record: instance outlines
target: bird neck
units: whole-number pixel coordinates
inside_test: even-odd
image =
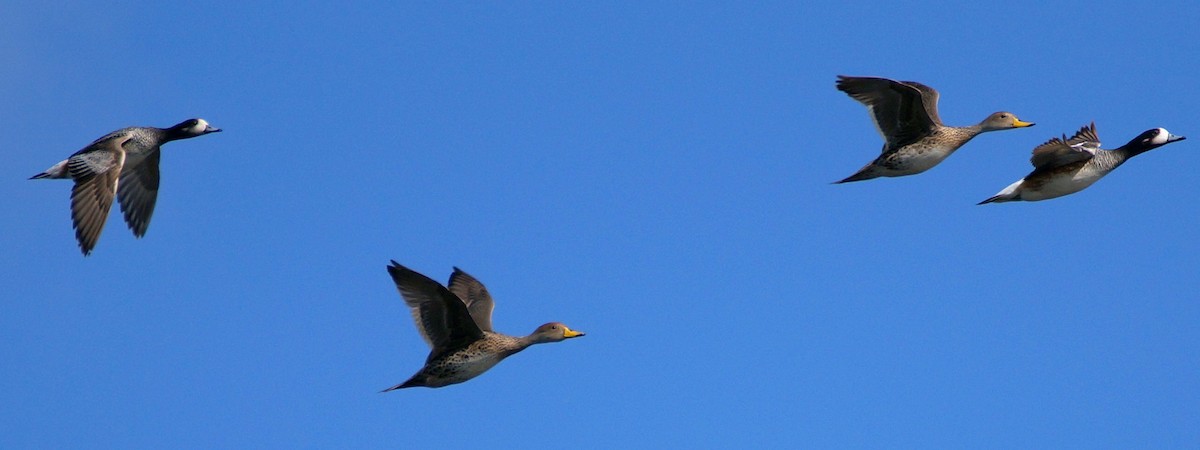
[[[963,129],[969,132],[973,136],[985,132],[993,131],[997,130],[993,128],[989,128],[985,127],[986,119],[985,122],[981,122],[977,124],[971,126],[963,127]]]
[[[1132,149],[1122,147],[1114,150],[1101,150],[1096,152],[1092,159],[1092,163],[1098,168],[1106,172],[1116,169],[1131,157],[1137,154],[1144,152],[1146,150],[1142,150],[1135,153],[1131,153]]]
[[[179,127],[174,127],[170,128],[155,128],[153,129],[160,137],[164,143],[176,140],[191,138],[197,136],[192,134],[187,133],[186,129]]]
[[[526,336],[515,339],[513,354],[536,344],[544,343],[545,341],[541,340],[537,334],[532,334],[527,336]]]
[[[1139,145],[1133,145],[1135,142],[1131,142],[1123,146],[1110,152],[1122,158],[1122,160],[1131,158],[1151,150],[1158,147],[1147,147]]]

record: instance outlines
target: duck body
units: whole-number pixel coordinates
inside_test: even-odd
[[[431,349],[424,366],[406,381],[384,390],[383,392],[412,387],[425,387],[436,388],[464,382],[481,375],[508,357],[536,344],[561,341],[585,335],[558,322],[552,322],[541,325],[531,334],[520,338],[493,331],[491,318],[494,302],[485,287],[473,277],[457,268],[452,273],[448,287],[393,261],[387,268],[412,315],[419,331]]]
[[[864,180],[881,177],[897,177],[917,174],[928,170],[940,163],[979,133],[968,128],[950,127],[937,127],[926,137],[891,151],[885,149],[881,155],[851,176],[836,183],[841,183]]]
[[[72,179],[75,183],[72,193],[72,217],[78,243],[84,255],[89,255],[97,242],[115,196],[119,202],[126,222],[136,237],[142,237],[146,231],[155,206],[159,184],[159,166],[161,146],[170,141],[189,138],[220,131],[201,119],[190,119],[169,128],[143,127],[127,127],[107,134],[31,179]]]
[[[1094,123],[1082,128],[1071,138],[1055,138],[1035,148],[1031,160],[1035,168],[1029,175],[1013,183],[995,195],[978,204],[1018,201],[1039,201],[1061,197],[1084,190],[1135,156],[1166,144],[1186,139],[1182,136],[1176,136],[1161,128],[1147,130],[1120,148],[1109,150],[1101,149]]]
[[[428,387],[435,388],[464,382],[483,374],[506,358],[523,350],[532,344],[523,343],[519,338],[493,332],[484,332],[484,337],[465,346],[439,355],[431,353],[424,366],[408,380],[387,390],[411,387]]]
[[[159,129],[147,127],[128,127],[110,133],[100,138],[43,172],[33,176],[29,179],[78,179],[86,177],[89,173],[78,170],[73,173],[68,166],[74,165],[92,168],[94,173],[127,167],[132,168],[144,161],[146,155],[158,151],[162,143],[155,143],[154,137]]]
[[[895,177],[918,174],[928,170],[940,163],[976,136],[985,132],[1033,126],[1033,123],[1020,121],[1013,113],[995,112],[977,125],[961,127],[946,126],[941,121],[937,108],[940,95],[936,90],[920,83],[909,81],[897,81],[884,78],[839,76],[835,87],[866,106],[878,131],[885,141],[880,156],[851,176],[836,182],[841,183],[866,180],[881,177]]]
[[[181,136],[172,136],[166,129],[151,127],[129,127],[110,134],[105,138],[126,138],[125,142],[121,146],[126,155],[125,165],[121,169],[130,169],[130,173],[142,164],[151,156],[160,152],[162,145],[173,140],[185,138]]]
[[[1051,172],[1047,172],[1042,176],[1019,180],[1008,187],[1003,191],[1013,195],[1007,198],[999,198],[991,202],[1018,201],[1040,201],[1063,196],[1078,192],[1090,186],[1120,165],[1119,163],[1110,168],[1102,168],[1099,164],[1093,163],[1077,163],[1059,168]]]

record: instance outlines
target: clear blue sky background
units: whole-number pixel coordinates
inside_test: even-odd
[[[746,4],[545,2],[508,4],[215,2],[9,3],[0,16],[0,125],[8,160],[0,166],[0,243],[4,313],[0,315],[0,447],[375,447],[446,448],[875,447],[937,448],[1190,447],[1200,446],[1200,318],[1195,160],[1199,147],[1200,9],[1190,2],[949,2],[790,2]],[[522,335],[553,319],[589,333],[582,339],[531,348],[465,385],[379,394],[418,370],[428,352],[384,268],[390,258],[444,282],[455,264],[483,280],[497,300],[496,329]],[[81,258],[69,223],[69,182],[25,180],[111,130],[130,125],[165,126],[201,116],[226,132],[165,146],[159,202],[146,238],[135,240],[114,212],[93,256]],[[995,110],[1010,110],[1037,127],[982,135],[938,167],[919,176],[831,186],[876,156],[881,144],[863,107],[832,87],[837,73],[919,80],[942,92],[941,116],[949,124],[973,124]],[[1093,121],[1109,149],[1154,126],[1194,138],[1139,157],[1083,193],[1045,202],[974,206],[1028,172],[1031,147]]]

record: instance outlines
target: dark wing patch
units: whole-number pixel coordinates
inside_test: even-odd
[[[1065,135],[1060,138],[1053,138],[1035,148],[1032,153],[1031,164],[1038,170],[1045,170],[1089,160],[1093,158],[1100,145],[1093,123],[1080,129],[1076,134],[1069,139]]]
[[[1093,153],[1100,148],[1101,143],[1096,132],[1094,121],[1087,126],[1082,127],[1069,139],[1066,140],[1067,144],[1074,148],[1079,148]]]
[[[117,193],[122,213],[127,224],[136,237],[142,237],[147,230],[156,202],[160,179],[159,171],[160,153],[157,149],[153,149],[144,159],[134,166],[126,165],[121,172],[119,187]]]
[[[428,361],[443,353],[467,346],[472,342],[483,338],[483,333],[472,319],[464,303],[456,296],[436,281],[392,261],[387,268],[404,300],[410,309],[419,332],[432,348]]]
[[[884,153],[888,153],[910,144],[930,134],[934,126],[940,124],[940,119],[936,119],[936,104],[926,106],[924,98],[931,96],[936,102],[937,92],[923,85],[919,85],[932,93],[923,93],[920,88],[904,83],[884,78],[839,76],[836,87],[867,107],[878,130],[885,140]],[[931,117],[930,110],[935,111]]]
[[[482,331],[494,331],[492,324],[492,315],[494,308],[494,301],[483,284],[473,277],[455,266],[449,281],[448,289],[465,303],[470,314],[476,324]]]
[[[912,81],[903,81],[903,83],[913,87],[920,91],[922,98],[922,103],[931,122],[937,125],[943,125],[938,112],[938,102],[940,98],[940,94],[934,89],[921,83]]]

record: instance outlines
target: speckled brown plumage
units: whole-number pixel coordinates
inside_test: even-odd
[[[491,328],[491,315],[494,303],[486,288],[479,281],[455,267],[448,288],[393,261],[387,268],[403,298],[410,309],[419,332],[431,347],[425,366],[406,381],[384,390],[384,392],[411,387],[441,387],[466,381],[482,374],[506,358],[534,344],[560,341],[585,335],[573,330],[561,323],[551,322],[538,327],[530,336],[515,337],[493,332]]]
[[[883,78],[838,76],[837,88],[866,106],[878,131],[885,140],[880,156],[851,176],[836,182],[843,183],[883,177],[895,177],[921,173],[935,166],[980,133],[999,130],[1032,126],[1032,123],[1019,121],[1014,114],[1003,112],[994,113],[979,124],[963,127],[951,127],[943,125],[937,112],[938,92],[922,83],[907,81],[901,82]]]

